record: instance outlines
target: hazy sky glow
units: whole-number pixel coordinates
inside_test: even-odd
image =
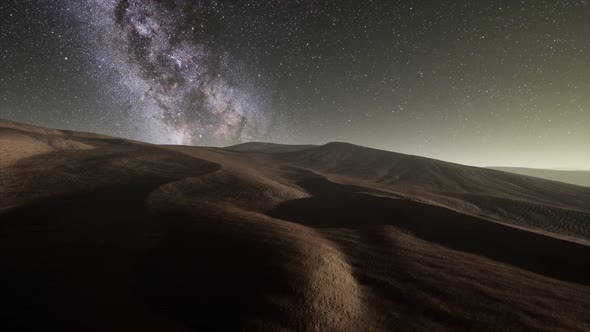
[[[468,164],[590,169],[590,4],[587,0],[461,1],[312,1],[96,0],[4,0],[0,2],[0,117],[46,126],[103,133],[158,143],[225,145],[254,140],[320,144],[335,140]]]

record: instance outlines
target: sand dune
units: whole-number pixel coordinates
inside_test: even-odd
[[[157,146],[104,136],[42,128],[0,120],[0,272],[5,280],[0,287],[0,329],[8,331],[135,331],[258,330],[368,331],[413,330],[527,330],[590,331],[590,188],[339,143],[316,146],[290,146],[254,143],[221,149],[179,146]]]
[[[590,171],[586,170],[560,170],[542,169],[528,168],[506,167],[490,167],[488,168],[507,172],[529,176],[551,180],[583,186],[590,187]]]
[[[279,153],[300,151],[315,147],[315,145],[289,145],[279,144],[260,142],[249,142],[241,144],[227,147],[226,146],[225,150],[242,152],[250,152],[273,153]]]

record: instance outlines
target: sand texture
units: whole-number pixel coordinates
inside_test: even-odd
[[[159,146],[99,135],[49,129],[0,120],[0,294],[0,331],[205,331],[210,330],[297,331],[590,331],[590,188],[495,170],[466,166],[341,143],[318,146],[290,146],[261,143],[249,143],[226,148]]]

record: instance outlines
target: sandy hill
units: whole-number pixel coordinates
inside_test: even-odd
[[[590,187],[590,171],[580,170],[561,170],[541,169],[529,168],[507,167],[488,167],[488,168],[512,173],[529,176],[572,184],[583,186]]]
[[[228,151],[245,152],[273,153],[295,152],[315,147],[315,145],[290,145],[280,144],[261,142],[249,142],[223,148]]]
[[[408,330],[529,330],[590,331],[590,188],[341,143],[299,147],[254,143],[222,149],[177,146],[157,146],[104,136],[42,128],[0,120],[0,271],[4,280],[0,287],[0,329],[8,331],[136,331],[257,330],[371,331]]]

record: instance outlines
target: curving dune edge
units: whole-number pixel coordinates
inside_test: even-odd
[[[515,330],[589,331],[590,327],[590,188],[341,143],[318,146],[289,146],[255,143],[223,148],[157,146],[94,134],[55,130],[0,119],[0,272],[5,280],[0,286],[0,329],[6,331],[136,331],[266,330],[270,331]]]

